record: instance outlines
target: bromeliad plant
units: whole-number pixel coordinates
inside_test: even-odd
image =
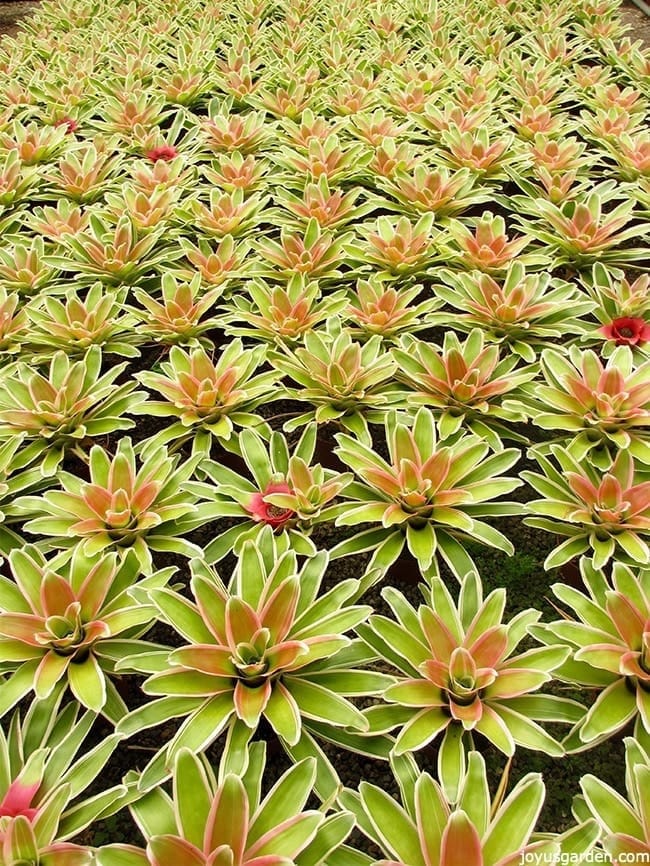
[[[238,445],[233,435],[235,428],[255,427],[268,435],[268,426],[254,411],[269,395],[279,378],[277,370],[258,372],[266,357],[266,349],[262,344],[245,350],[240,339],[234,339],[215,362],[202,347],[187,351],[178,346],[172,346],[168,360],[161,363],[161,373],[143,372],[136,376],[144,385],[159,392],[165,399],[161,401],[148,401],[142,407],[142,413],[179,419],[148,441],[147,449],[171,442],[177,447],[191,438],[194,455],[209,456],[213,437],[232,450],[238,450]]]
[[[586,457],[602,471],[607,471],[619,449],[628,449],[633,458],[643,464],[650,464],[650,361],[635,366],[631,349],[626,346],[618,347],[604,365],[592,350],[582,351],[572,345],[567,356],[555,350],[545,349],[541,357],[541,368],[547,383],[528,386],[524,402],[535,424],[543,429],[567,431],[560,437],[571,440],[570,448],[576,459],[581,461]]]
[[[137,345],[140,341],[135,331],[136,319],[124,310],[128,292],[126,287],[111,290],[104,287],[101,282],[96,283],[83,294],[70,288],[61,299],[46,295],[40,295],[25,308],[29,323],[28,346],[36,350],[35,361],[39,362],[49,361],[56,352],[63,352],[72,357],[83,356],[92,346],[97,346],[106,354],[115,354],[128,358],[138,357]]]
[[[508,407],[503,398],[515,399],[521,385],[536,377],[537,370],[535,366],[518,367],[519,359],[516,353],[501,359],[499,347],[495,344],[486,346],[482,331],[474,328],[463,343],[453,331],[446,331],[441,352],[431,343],[404,334],[393,354],[398,364],[397,378],[414,392],[408,396],[409,407],[428,406],[440,413],[437,420],[439,435],[444,440],[457,433],[462,427],[483,438],[495,452],[503,448],[502,438],[527,441],[511,429],[512,424],[526,420],[526,414]]]
[[[265,745],[256,743],[249,747],[245,772],[227,772],[220,766],[218,776],[205,758],[185,749],[180,750],[174,763],[172,799],[158,787],[130,806],[132,813],[147,842],[146,851],[133,846],[115,844],[104,846],[97,851],[98,866],[201,866],[205,864],[242,866],[346,866],[345,853],[339,850],[355,823],[351,814],[340,810],[328,815],[323,811],[305,808],[318,774],[314,758],[305,758],[286,771],[262,799],[262,782],[265,766]]]
[[[387,461],[371,447],[346,434],[337,434],[339,458],[362,480],[349,486],[342,492],[347,501],[338,508],[337,525],[353,526],[362,523],[381,523],[381,528],[362,531],[334,548],[332,555],[337,557],[365,550],[384,549],[391,560],[398,556],[405,544],[424,572],[436,573],[440,555],[460,580],[475,567],[462,542],[471,539],[513,554],[512,544],[504,535],[480,518],[502,516],[520,512],[517,503],[492,501],[522,485],[521,480],[497,474],[511,468],[519,458],[518,449],[505,449],[490,455],[488,444],[476,435],[466,434],[442,441],[432,412],[423,406],[418,411],[412,423],[404,423],[395,412],[389,416],[385,428],[389,456]]]
[[[587,712],[564,741],[568,751],[581,751],[615,735],[634,719],[638,735],[645,729],[647,737],[650,733],[650,570],[631,568],[619,562],[613,565],[610,581],[586,556],[580,559],[580,569],[585,591],[580,591],[564,584],[554,584],[552,588],[556,597],[569,611],[559,610],[563,618],[554,622],[537,625],[533,630],[536,637],[546,643],[564,642],[571,647],[572,655],[554,672],[557,678],[599,691],[598,696]]]
[[[525,471],[521,476],[544,498],[531,501],[527,504],[528,514],[541,515],[524,518],[527,524],[568,538],[547,555],[544,566],[548,569],[560,566],[588,551],[593,551],[595,568],[603,568],[614,556],[620,561],[642,565],[650,561],[650,548],[647,541],[650,529],[650,482],[641,467],[637,467],[629,448],[619,451],[611,465],[605,473],[586,463],[579,463],[571,449],[551,444],[548,449],[551,455],[546,456],[536,449],[532,451],[544,474]]]
[[[19,363],[12,374],[4,377],[0,394],[0,438],[5,440],[23,434],[25,438],[23,446],[15,458],[16,469],[38,465],[43,475],[54,475],[66,454],[73,451],[86,460],[84,445],[100,436],[134,427],[134,422],[125,417],[126,413],[136,412],[146,396],[145,392],[135,390],[136,385],[133,381],[117,386],[114,381],[125,371],[126,364],[120,364],[101,375],[102,355],[99,347],[93,346],[86,353],[83,359],[73,362],[65,352],[58,352],[53,356],[47,377],[24,363]]]
[[[340,313],[346,306],[347,298],[345,292],[337,291],[324,295],[317,280],[308,280],[303,274],[294,274],[285,285],[271,285],[265,280],[258,278],[247,283],[244,292],[236,294],[225,307],[226,313],[222,320],[228,334],[292,346],[299,342],[307,333],[320,326],[328,319]]]
[[[285,536],[275,537],[270,527],[254,541],[246,542],[228,586],[200,560],[192,560],[192,602],[170,589],[153,590],[149,595],[161,615],[188,643],[175,650],[128,656],[117,665],[121,669],[133,669],[152,674],[143,685],[143,690],[157,699],[132,712],[118,724],[118,732],[128,735],[175,717],[187,717],[177,732],[146,768],[139,784],[145,789],[167,776],[180,749],[203,750],[224,731],[228,732],[222,766],[240,769],[245,759],[245,747],[264,717],[290,754],[313,754],[319,758],[320,790],[330,796],[339,783],[314,742],[312,734],[369,754],[387,755],[391,742],[377,737],[365,741],[353,732],[367,729],[367,720],[347,697],[377,694],[393,681],[390,676],[362,669],[375,657],[360,641],[354,641],[345,634],[367,618],[372,609],[354,603],[374,575],[342,581],[326,592],[321,586],[329,558],[322,550],[299,568]]]
[[[329,319],[325,330],[305,333],[303,345],[294,349],[284,346],[282,351],[271,352],[268,357],[275,368],[289,377],[297,384],[286,386],[287,395],[293,399],[308,402],[314,407],[284,425],[285,431],[292,431],[312,421],[321,424],[333,423],[351,432],[361,441],[371,442],[368,423],[381,423],[391,408],[404,405],[404,389],[392,380],[397,366],[392,354],[384,349],[380,335],[373,336],[363,344],[355,342],[337,319]]]
[[[616,862],[626,862],[644,861],[650,859],[650,823],[648,819],[647,793],[650,783],[650,753],[647,749],[648,739],[646,736],[643,743],[630,737],[625,739],[625,773],[627,800],[623,800],[619,793],[590,773],[579,780],[583,795],[574,802],[574,812],[578,817],[587,816],[596,820],[602,832],[600,843],[606,854]]]
[[[390,281],[383,280],[372,274],[368,280],[359,279],[350,304],[346,307],[347,323],[351,332],[364,338],[377,334],[385,340],[393,342],[401,334],[410,333],[427,328],[433,323],[432,313],[441,306],[440,298],[433,297],[420,300],[424,287],[420,284],[410,287],[397,287]]]
[[[80,800],[80,796],[96,781],[119,744],[120,738],[115,734],[107,735],[98,745],[90,746],[90,732],[97,717],[92,711],[81,712],[77,702],[71,702],[61,708],[63,692],[31,704],[23,716],[16,710],[7,724],[7,733],[0,732],[0,821],[23,816],[33,825],[37,824],[39,814],[55,801],[62,810],[56,836],[61,841],[75,837],[95,820],[115,814],[128,800],[128,785],[116,785]]]
[[[213,349],[213,344],[208,333],[218,328],[222,322],[214,314],[214,306],[222,294],[222,288],[218,286],[208,291],[201,291],[201,278],[198,273],[188,282],[179,282],[172,273],[164,273],[160,281],[161,295],[159,300],[152,296],[150,292],[136,288],[133,294],[140,307],[130,309],[137,322],[136,328],[138,336],[145,339],[149,338],[164,345],[178,345],[196,348]]]
[[[15,504],[12,510],[30,518],[24,526],[26,531],[48,537],[47,547],[63,550],[69,557],[78,546],[87,557],[92,557],[103,551],[113,551],[124,557],[132,549],[143,572],[148,575],[153,571],[152,551],[166,551],[188,556],[198,556],[202,550],[181,536],[211,519],[209,503],[197,504],[196,497],[185,490],[185,485],[195,470],[200,458],[188,459],[179,467],[179,456],[170,456],[165,447],[151,448],[138,467],[132,441],[127,437],[120,439],[115,455],[111,456],[99,444],[92,447],[89,454],[89,481],[67,471],[60,471],[57,476],[63,490],[49,491],[40,497],[23,496]]]
[[[206,545],[204,555],[208,563],[218,562],[231,552],[238,554],[246,540],[255,541],[268,526],[288,539],[290,546],[296,553],[312,556],[318,551],[309,537],[314,525],[328,520],[331,510],[327,507],[352,479],[351,473],[338,473],[312,463],[317,441],[317,428],[314,423],[306,426],[292,453],[284,436],[275,431],[267,444],[254,430],[244,429],[239,436],[239,448],[252,480],[213,460],[204,460],[201,465],[201,472],[208,482],[188,482],[187,489],[202,498],[213,501],[214,516],[231,518],[244,517],[246,522],[238,524],[217,535]]]
[[[374,866],[454,866],[471,863],[475,866],[512,866],[539,857],[541,862],[573,856],[578,859],[591,849],[598,835],[598,828],[594,819],[556,836],[533,834],[545,799],[545,787],[540,774],[531,773],[521,778],[506,797],[507,769],[503,775],[495,798],[491,799],[484,758],[478,751],[471,751],[459,783],[456,770],[442,773],[439,781],[420,771],[412,760],[393,760],[393,770],[399,785],[402,803],[398,803],[382,788],[364,781],[357,792],[346,789],[340,797],[341,804],[354,814],[363,833],[380,848],[386,858],[372,861]]]
[[[646,236],[650,231],[650,223],[635,223],[635,202],[631,200],[624,201],[610,212],[604,212],[602,198],[595,192],[585,197],[583,201],[569,201],[560,206],[541,199],[536,200],[535,207],[542,223],[519,219],[520,223],[527,233],[549,245],[555,264],[571,263],[580,268],[586,268],[596,262],[604,262],[616,265],[647,259],[647,249],[643,246],[629,246],[624,243],[632,239]]]
[[[0,576],[0,670],[12,674],[3,686],[0,701],[0,717],[32,690],[38,700],[61,694],[67,685],[81,705],[97,713],[102,712],[114,723],[127,713],[127,708],[111,678],[116,662],[128,652],[156,647],[138,640],[158,613],[151,603],[137,602],[129,593],[140,573],[140,566],[134,554],[130,552],[121,562],[111,553],[89,559],[78,547],[67,564],[59,556],[47,560],[36,547],[27,546],[21,550],[13,550],[9,557],[13,581]],[[139,582],[142,590],[165,586],[174,572],[173,568],[157,572]]]
[[[505,344],[508,349],[529,363],[535,363],[539,350],[553,341],[584,333],[587,329],[582,317],[593,309],[595,303],[585,299],[574,285],[563,280],[552,278],[548,273],[527,273],[525,266],[516,259],[507,269],[502,280],[481,272],[457,273],[443,269],[436,274],[444,282],[435,286],[436,294],[454,309],[454,313],[445,312],[434,315],[431,320],[436,324],[447,325],[453,316],[454,327],[465,332],[479,327],[488,341]]]
[[[600,264],[595,264],[591,273],[584,278],[585,288],[595,303],[594,314],[601,324],[600,328],[584,335],[583,339],[594,340],[601,344],[601,352],[606,358],[620,345],[627,345],[631,347],[636,359],[647,355],[648,344],[650,343],[650,276],[643,274],[632,282],[628,281],[621,270],[606,267]]]
[[[472,571],[464,579],[456,603],[440,578],[431,579],[423,604],[416,610],[395,588],[386,588],[382,593],[397,621],[378,615],[358,627],[359,634],[376,652],[381,650],[383,657],[404,676],[382,694],[390,706],[375,706],[365,711],[371,733],[386,733],[399,727],[394,749],[396,755],[421,749],[443,733],[439,754],[440,773],[444,774],[446,766],[461,768],[465,747],[474,742],[474,735],[479,733],[505,754],[512,757],[517,745],[560,756],[564,749],[535,720],[572,723],[584,717],[584,708],[575,702],[551,695],[536,694],[571,653],[568,647],[557,641],[513,656],[516,649],[541,614],[533,609],[524,610],[507,624],[502,621],[507,596],[504,589],[493,590],[484,600],[480,578]]]

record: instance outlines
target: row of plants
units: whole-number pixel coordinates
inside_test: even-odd
[[[358,2],[165,0],[161,3],[46,0],[17,36],[0,44],[0,551],[0,866],[493,866],[601,856],[627,863],[650,859],[650,278],[644,273],[650,230],[649,52],[625,37],[615,0]],[[576,781],[572,823],[566,828],[540,826],[545,780],[533,771],[511,784],[511,762],[533,751],[560,759],[624,737],[626,797],[590,772]],[[530,605],[512,615],[503,585],[487,592],[475,560],[481,546],[516,556],[508,528],[517,519],[550,538],[542,579],[554,596],[555,618]],[[343,783],[335,752],[345,760],[385,764],[395,780],[392,793],[359,773],[354,787]],[[150,733],[150,756],[112,785],[108,768]],[[128,809],[135,823],[131,840],[101,842],[97,827]],[[581,573],[569,583],[558,570],[573,566]],[[278,774],[278,748],[291,765]]]

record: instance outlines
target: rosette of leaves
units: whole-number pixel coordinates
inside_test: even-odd
[[[226,314],[222,320],[229,335],[249,337],[257,341],[294,345],[315,328],[320,326],[328,319],[340,313],[347,306],[347,294],[341,290],[323,295],[318,280],[308,280],[303,274],[295,274],[284,284],[271,286],[264,280],[259,278],[246,283],[245,292],[234,294],[224,307]]]
[[[535,364],[518,369],[519,357],[514,353],[501,359],[498,345],[486,345],[482,331],[476,328],[462,342],[453,331],[446,331],[441,351],[428,342],[404,334],[393,354],[398,364],[397,378],[414,391],[408,397],[409,406],[427,406],[440,413],[437,421],[440,438],[447,439],[464,427],[484,439],[495,452],[503,448],[502,437],[522,441],[527,440],[511,428],[512,423],[526,421],[526,412],[506,407],[503,396],[516,397],[520,386],[534,378],[538,372]]]
[[[532,238],[526,235],[511,238],[508,233],[506,223],[503,217],[486,210],[481,217],[468,220],[469,226],[457,219],[451,219],[447,227],[448,235],[452,243],[445,249],[447,261],[452,260],[454,264],[471,271],[477,270],[490,274],[501,274],[517,259],[526,266],[535,267],[547,265],[549,261],[548,257],[535,250],[524,252],[531,242]]]
[[[490,197],[486,190],[477,186],[477,176],[466,167],[450,171],[444,166],[431,168],[418,163],[411,172],[400,170],[395,171],[390,178],[378,178],[378,186],[397,203],[388,202],[389,206],[400,212],[417,216],[431,212],[438,218],[459,215],[474,205],[486,203]]]
[[[635,718],[637,734],[644,729],[650,737],[650,569],[633,569],[619,562],[614,563],[610,580],[584,556],[579,563],[585,592],[563,584],[554,584],[552,588],[556,597],[570,612],[561,611],[563,619],[537,626],[533,630],[537,638],[546,642],[562,641],[572,647],[572,657],[554,672],[557,678],[599,691],[598,696],[583,719],[565,740],[566,747],[572,751],[586,749],[614,735]]]
[[[587,327],[581,317],[593,309],[595,303],[586,299],[572,283],[551,277],[548,273],[526,273],[526,267],[516,259],[508,267],[502,280],[478,271],[458,273],[443,269],[435,273],[444,284],[436,284],[435,293],[454,309],[454,328],[465,333],[479,327],[488,341],[500,343],[529,363],[535,363],[539,349],[558,339],[584,333]],[[432,316],[432,324],[448,325],[449,312]]]
[[[365,272],[374,270],[380,277],[394,280],[424,273],[441,257],[436,244],[440,232],[433,232],[434,213],[426,213],[419,217],[415,222],[402,215],[396,219],[386,215],[378,217],[374,226],[365,229],[363,240],[346,241],[345,252],[349,260]]]
[[[268,401],[269,393],[280,379],[277,370],[258,371],[266,359],[266,347],[260,345],[245,350],[240,339],[232,340],[216,361],[202,348],[185,350],[178,346],[172,346],[168,361],[161,362],[161,373],[147,371],[135,375],[146,387],[156,390],[164,397],[164,401],[149,401],[143,404],[142,413],[179,419],[148,440],[147,449],[173,442],[178,446],[191,438],[194,455],[209,455],[214,437],[231,450],[237,450],[237,443],[233,436],[235,428],[254,427],[268,434],[268,426],[254,411],[261,403]]]
[[[650,323],[650,275],[642,274],[630,283],[622,270],[597,263],[593,267],[592,272],[582,277],[585,288],[595,304],[593,313],[602,326],[585,334],[582,340],[599,343],[599,352],[607,358],[623,342],[630,346],[636,361],[643,361],[647,357],[649,343],[642,338]]]
[[[133,785],[118,784],[81,799],[81,795],[97,780],[119,744],[120,736],[110,733],[94,746],[88,742],[96,714],[88,710],[81,713],[79,705],[75,701],[61,707],[63,690],[45,700],[31,703],[22,717],[18,710],[14,712],[4,731],[0,731],[0,820],[24,816],[31,823],[36,823],[41,810],[55,801],[62,812],[56,838],[61,841],[73,838],[95,821],[112,815],[127,803]]]
[[[443,734],[438,756],[440,775],[448,776],[463,765],[465,748],[474,744],[474,736],[479,733],[509,757],[521,746],[560,757],[565,749],[538,724],[538,720],[573,723],[584,716],[584,708],[576,702],[536,692],[552,679],[552,672],[569,658],[570,649],[558,641],[514,655],[516,649],[541,614],[529,608],[507,623],[502,622],[506,599],[505,589],[496,589],[484,599],[480,579],[474,571],[465,577],[456,603],[440,578],[434,578],[425,594],[425,603],[416,610],[395,588],[387,588],[382,592],[396,619],[376,615],[357,627],[361,638],[404,676],[382,694],[389,705],[371,707],[365,711],[371,733],[386,733],[399,727],[394,752],[398,755],[418,750]]]
[[[575,799],[573,810],[577,816],[596,819],[601,831],[600,847],[604,857],[609,856],[613,862],[643,862],[650,859],[650,822],[648,816],[648,800],[647,793],[650,788],[650,741],[647,736],[641,740],[625,737],[625,775],[627,799],[623,799],[619,793],[592,774],[584,775],[580,781],[582,796]]]
[[[200,196],[188,197],[176,211],[176,220],[182,225],[195,225],[207,237],[223,238],[226,234],[236,238],[250,235],[258,231],[261,223],[267,221],[265,210],[270,198],[257,193],[246,197],[242,189],[228,191],[211,188],[207,205]]]
[[[505,449],[490,455],[488,444],[477,436],[463,434],[441,442],[432,411],[422,406],[411,423],[404,423],[395,412],[389,416],[385,426],[388,461],[371,447],[345,434],[337,434],[337,455],[361,480],[347,486],[342,494],[348,501],[338,507],[337,525],[353,526],[365,523],[380,523],[382,527],[363,530],[334,548],[331,555],[338,557],[366,550],[380,549],[389,561],[394,561],[406,544],[422,570],[437,573],[436,557],[441,556],[460,580],[476,567],[463,545],[464,540],[477,541],[513,554],[512,544],[504,535],[480,518],[510,515],[521,511],[517,503],[492,501],[522,485],[521,480],[497,474],[511,468],[519,458],[518,449]]]
[[[628,449],[633,458],[643,464],[650,464],[650,360],[636,366],[631,348],[619,346],[604,365],[593,350],[582,351],[572,345],[567,356],[555,350],[545,349],[541,357],[541,367],[546,383],[527,388],[524,402],[534,424],[546,430],[566,431],[560,438],[570,439],[570,450],[577,460],[582,461],[586,457],[603,472],[607,471],[619,449]]]
[[[161,296],[158,300],[148,291],[136,288],[133,293],[135,299],[141,307],[131,307],[131,312],[138,322],[136,327],[138,335],[166,345],[179,345],[194,348],[201,346],[206,349],[214,348],[208,333],[222,325],[221,319],[214,315],[215,302],[222,296],[222,287],[217,287],[206,291],[202,290],[201,277],[198,273],[188,282],[179,282],[172,273],[165,273],[160,280]]]
[[[393,282],[382,279],[376,275],[371,275],[368,280],[358,279],[354,292],[350,292],[350,303],[345,310],[345,320],[349,330],[353,336],[365,339],[378,333],[385,341],[394,342],[402,333],[410,333],[430,327],[434,319],[432,313],[442,305],[437,297],[420,299],[425,288],[420,283],[410,287],[396,286]]]
[[[102,712],[114,723],[128,711],[111,678],[116,663],[125,653],[155,646],[138,640],[158,614],[151,603],[136,602],[129,593],[140,573],[139,563],[132,552],[121,561],[112,553],[90,559],[77,548],[68,563],[62,563],[55,558],[48,561],[33,545],[14,551],[8,556],[13,580],[0,576],[0,669],[11,674],[4,685],[0,699],[1,716],[32,690],[39,701],[68,687],[84,707],[97,712]],[[173,568],[156,572],[140,582],[142,591],[165,586],[174,572]]]
[[[45,242],[43,236],[27,238],[20,234],[13,245],[7,245],[0,249],[0,279],[5,287],[24,295],[33,295],[46,287],[52,291],[60,272],[57,265],[54,265],[47,260]]]
[[[285,535],[295,553],[313,556],[317,551],[309,536],[314,525],[329,519],[328,506],[352,479],[351,473],[338,473],[312,463],[317,439],[317,428],[314,423],[306,426],[291,454],[285,437],[276,430],[267,444],[254,430],[242,430],[238,440],[242,458],[252,478],[245,477],[211,459],[201,463],[201,473],[207,477],[207,482],[188,482],[187,489],[201,497],[214,502],[213,512],[216,517],[246,518],[246,522],[235,525],[214,537],[205,547],[204,558],[210,564],[220,561],[230,552],[238,553],[244,542],[257,539],[268,525],[276,533]]]
[[[460,783],[443,775],[438,782],[427,773],[420,772],[412,760],[402,758],[391,762],[400,790],[401,804],[378,786],[363,781],[356,792],[346,788],[340,797],[341,804],[354,814],[362,832],[380,848],[385,857],[381,860],[359,859],[362,866],[422,866],[454,866],[470,863],[480,866],[514,866],[525,861],[526,856],[552,859],[574,855],[578,859],[591,849],[598,835],[596,821],[589,820],[561,835],[537,837],[534,831],[545,799],[545,787],[540,773],[530,773],[520,779],[506,797],[507,771],[503,776],[493,799],[490,794],[484,758],[478,751],[471,751]]]
[[[30,325],[27,342],[37,353],[33,360],[37,362],[49,361],[58,350],[70,356],[83,356],[92,346],[98,346],[105,354],[115,354],[129,358],[139,357],[137,345],[140,341],[134,327],[136,322],[135,317],[123,312],[128,292],[126,287],[109,290],[100,283],[95,283],[82,296],[79,291],[70,288],[62,299],[40,294],[26,309]]]
[[[323,229],[337,230],[351,222],[359,220],[375,209],[376,203],[372,200],[356,204],[357,200],[362,192],[361,188],[354,188],[344,192],[341,188],[330,188],[326,174],[322,174],[317,180],[299,187],[300,196],[280,186],[274,194],[274,199],[281,208],[276,215],[279,224],[298,229],[314,218]]]
[[[544,474],[525,471],[520,474],[543,498],[527,502],[527,513],[535,515],[524,520],[526,524],[567,538],[547,556],[543,567],[548,569],[560,566],[588,551],[592,551],[595,568],[603,568],[613,556],[622,561],[643,565],[650,561],[650,550],[647,539],[650,531],[650,483],[647,479],[647,473],[637,466],[629,449],[620,450],[606,473],[585,462],[581,463],[570,449],[552,443],[547,457],[536,449],[530,450]]]
[[[104,284],[116,286],[123,284],[131,286],[163,265],[168,268],[169,263],[183,256],[183,250],[179,247],[171,247],[161,244],[163,228],[158,228],[140,236],[132,219],[127,215],[121,216],[113,227],[104,216],[94,213],[90,216],[88,229],[75,235],[66,234],[60,240],[61,254],[45,256],[44,260],[46,264],[74,274],[77,281],[92,283],[98,280]]]
[[[182,748],[175,759],[172,777],[172,798],[159,787],[132,804],[131,811],[147,843],[146,851],[133,846],[117,844],[104,846],[97,851],[98,866],[203,866],[208,863],[243,866],[345,866],[344,851],[339,850],[355,823],[352,814],[342,811],[327,814],[322,810],[304,809],[316,780],[316,761],[309,757],[299,761],[282,775],[262,799],[262,782],[265,766],[265,745],[256,742],[249,748],[246,772],[227,772],[220,766],[218,776],[203,756]]]
[[[263,262],[257,269],[261,276],[276,280],[288,280],[297,273],[313,278],[330,280],[341,277],[343,273],[337,265],[348,262],[347,245],[353,238],[352,232],[337,235],[322,230],[316,218],[311,218],[304,229],[293,230],[285,226],[281,228],[279,241],[263,237],[257,240],[255,248]]]
[[[118,732],[128,735],[176,717],[186,717],[181,727],[146,768],[140,785],[148,788],[165,777],[181,747],[202,751],[224,731],[228,731],[222,767],[240,768],[245,748],[264,717],[291,756],[315,755],[319,762],[318,790],[327,798],[336,790],[339,780],[312,737],[323,737],[343,747],[386,758],[391,742],[382,737],[359,737],[368,726],[364,715],[347,699],[351,696],[378,694],[393,678],[363,668],[376,657],[361,641],[351,639],[346,634],[366,618],[372,609],[353,603],[374,576],[368,574],[363,581],[348,579],[321,593],[328,555],[321,551],[299,568],[285,538],[274,536],[270,528],[255,541],[246,542],[228,586],[200,560],[192,560],[191,601],[168,589],[154,590],[149,594],[163,619],[188,641],[178,649],[128,656],[117,667],[151,674],[142,689],[157,699],[133,711],[118,724]]]
[[[200,548],[180,536],[210,520],[209,503],[197,504],[196,497],[183,489],[199,462],[199,457],[187,460],[179,467],[180,455],[170,456],[165,446],[150,450],[138,466],[131,439],[121,438],[113,457],[97,444],[89,452],[89,481],[67,471],[59,471],[57,477],[63,490],[49,491],[40,497],[22,496],[12,508],[12,512],[30,518],[24,525],[25,531],[45,536],[49,539],[48,546],[68,551],[69,556],[78,545],[86,556],[92,557],[103,551],[114,551],[122,557],[130,550],[134,551],[142,571],[148,575],[153,570],[151,551],[161,551],[193,556],[201,554]]]
[[[598,192],[591,192],[577,200],[569,200],[559,206],[540,198],[532,202],[538,217],[536,221],[527,220],[520,217],[518,221],[530,238],[536,238],[549,246],[555,265],[570,263],[579,268],[589,267],[596,262],[618,265],[647,259],[647,245],[631,246],[625,242],[646,236],[650,231],[650,223],[639,223],[635,218],[636,201],[628,199],[611,210],[604,207],[605,202]]]
[[[382,423],[389,410],[404,403],[405,391],[394,379],[397,364],[391,352],[385,350],[379,335],[373,336],[363,344],[356,342],[336,319],[329,319],[325,330],[305,333],[303,345],[296,347],[283,346],[281,350],[272,351],[268,357],[273,366],[291,379],[294,384],[285,385],[287,396],[293,399],[310,403],[315,407],[284,424],[284,429],[289,432],[313,421],[319,424],[332,423],[351,432],[361,441],[370,443],[371,439],[368,423]]]
[[[102,355],[100,347],[92,346],[81,360],[74,361],[64,352],[55,352],[46,376],[24,362],[18,362],[15,369],[1,379],[3,387],[0,391],[0,440],[24,435],[24,445],[13,459],[17,469],[37,465],[44,476],[51,476],[56,472],[66,453],[72,451],[85,458],[84,445],[97,437],[134,427],[134,422],[125,417],[125,413],[137,411],[147,393],[137,390],[134,381],[117,386],[114,381],[125,371],[126,363],[116,365],[101,375]]]

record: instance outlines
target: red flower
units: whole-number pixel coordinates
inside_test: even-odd
[[[156,147],[148,151],[145,155],[150,161],[155,162],[159,160],[170,161],[178,155],[178,152],[175,147],[168,145],[161,145],[163,146]]]
[[[25,817],[31,822],[36,815],[38,810],[29,806],[39,787],[39,783],[28,785],[23,783],[16,779],[8,788],[0,804],[0,818],[8,817],[14,818],[20,815]]]
[[[616,319],[599,329],[599,332],[609,340],[614,340],[617,345],[635,345],[650,341],[650,325],[643,318],[637,317],[622,317]]]
[[[78,130],[79,126],[78,122],[72,118],[66,116],[54,122],[54,126],[57,127],[61,126],[65,124],[67,127],[67,133],[73,133]]]
[[[291,493],[289,486],[285,483],[270,483],[263,491],[257,492],[252,495],[248,504],[245,508],[251,515],[254,521],[267,523],[275,528],[284,525],[295,513],[293,510],[281,508],[265,501],[265,497],[270,494],[279,493]]]

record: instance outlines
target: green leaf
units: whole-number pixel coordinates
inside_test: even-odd
[[[364,809],[371,821],[376,834],[391,855],[410,866],[426,866],[422,851],[418,832],[413,821],[404,810],[385,792],[379,788],[366,782],[362,782],[359,788],[361,799]]]
[[[187,749],[180,749],[177,755],[173,776],[174,784],[174,797],[175,809],[184,838],[201,849],[212,802],[212,794],[209,782],[202,763],[199,758]]]
[[[484,840],[483,853],[485,866],[492,866],[507,855],[517,851],[526,844],[534,828],[544,801],[545,787],[540,774],[531,773],[524,777],[515,787],[498,810]]]
[[[248,834],[248,848],[274,828],[288,821],[302,811],[311,792],[312,787],[316,777],[316,760],[312,758],[306,758],[295,765],[286,772],[267,794],[250,826]]]

